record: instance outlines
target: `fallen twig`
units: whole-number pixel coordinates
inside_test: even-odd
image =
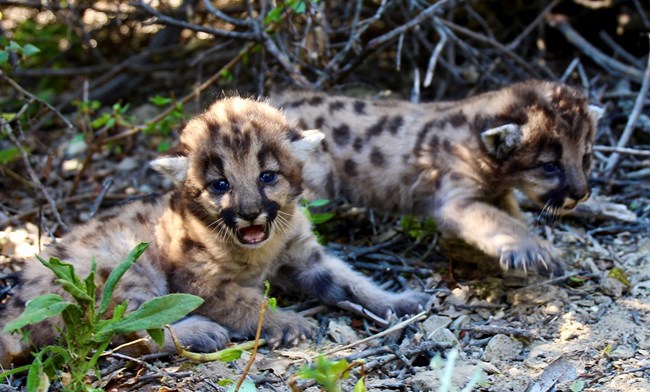
[[[391,327],[374,335],[365,338],[349,344],[343,346],[337,347],[322,354],[326,356],[345,350],[355,347],[359,345],[378,338],[382,337],[391,333],[402,329],[415,322],[423,320],[426,316],[427,312],[422,312]]]
[[[646,94],[647,94],[650,87],[650,56],[648,56],[648,61],[645,72],[643,76],[643,81],[639,92],[632,111],[629,117],[624,130],[616,146],[616,147],[621,148],[625,147],[631,137],[645,103]],[[611,176],[617,165],[620,158],[620,154],[616,152],[610,156],[605,169],[606,176]]]
[[[566,16],[562,15],[552,14],[547,17],[548,24],[562,32],[567,40],[577,47],[584,53],[594,61],[609,71],[620,75],[628,77],[638,82],[643,80],[642,72],[635,68],[622,63],[604,54],[581,36],[568,22]]]
[[[483,325],[470,325],[461,328],[462,330],[479,333],[486,334],[502,334],[523,337],[527,339],[531,339],[536,337],[536,333],[532,331],[519,328],[507,327],[503,326]]]

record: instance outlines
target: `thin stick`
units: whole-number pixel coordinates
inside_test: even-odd
[[[250,370],[255,359],[256,354],[258,349],[261,335],[265,311],[268,303],[265,297],[261,305],[258,322],[254,343],[253,350],[250,358],[233,392],[238,392],[246,377]]]
[[[566,39],[597,63],[607,70],[631,78],[637,82],[643,79],[642,72],[635,68],[622,63],[606,55],[590,43],[577,32],[567,21],[565,16],[561,15],[549,15],[547,18],[549,25],[558,29],[564,35]]]
[[[19,84],[5,74],[4,71],[0,70],[0,76],[10,84],[13,88],[17,90],[21,93],[27,96],[32,100],[36,101],[45,106],[53,113],[57,115],[65,124],[70,130],[75,130],[75,128],[59,111],[46,101],[34,95],[25,89]]]
[[[607,152],[612,152],[617,153],[634,155],[641,156],[650,156],[650,150],[640,150],[636,149],[619,147],[601,146],[593,146],[594,151]]]
[[[183,104],[187,103],[200,93],[216,82],[228,71],[242,59],[256,44],[255,42],[249,42],[244,48],[215,74],[196,88],[182,98],[179,102]],[[148,126],[159,122],[163,119],[177,107],[174,105],[170,105],[167,109],[149,121],[144,125],[134,127],[120,134],[104,139],[104,143],[109,143],[121,140],[128,137],[135,135]]]
[[[426,318],[427,311],[424,311],[389,328],[376,334],[341,347],[337,347],[322,354],[322,355],[327,356],[356,346],[364,343],[384,336],[391,333],[402,329],[415,322]]]
[[[7,134],[10,140],[15,144],[19,151],[28,172],[33,182],[39,190],[40,190],[50,206],[60,226],[67,232],[68,228],[58,211],[56,203],[38,177],[34,171],[29,161],[28,155],[18,140],[13,133],[13,130],[8,122],[0,118],[0,124]]]
[[[648,61],[644,75],[642,84],[634,106],[624,130],[616,146],[618,148],[624,148],[628,143],[645,103],[646,94],[647,94],[650,87],[650,56],[648,56]],[[610,157],[606,165],[605,172],[607,176],[611,176],[617,165],[621,155],[615,151]],[[650,34],[648,34],[648,38],[650,39]]]

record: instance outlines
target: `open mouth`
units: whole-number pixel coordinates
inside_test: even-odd
[[[238,239],[242,244],[253,245],[261,243],[265,241],[268,237],[268,233],[266,229],[266,225],[253,225],[237,230],[237,235]]]

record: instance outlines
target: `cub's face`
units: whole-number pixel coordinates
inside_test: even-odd
[[[301,193],[301,174],[302,164],[311,150],[318,145],[324,135],[315,131],[303,131],[289,125],[281,112],[262,102],[239,98],[228,98],[216,102],[202,115],[190,121],[182,133],[175,157],[161,158],[151,163],[155,168],[172,176],[180,190],[186,210],[201,221],[210,230],[223,239],[245,248],[252,249],[261,247],[275,235],[288,230],[295,210],[296,200]]]
[[[482,140],[487,149],[495,155],[500,163],[505,180],[520,190],[546,213],[553,215],[561,215],[573,210],[579,203],[588,199],[590,195],[588,179],[592,164],[592,147],[594,141],[597,121],[602,116],[602,109],[587,104],[586,99],[575,90],[565,86],[554,86],[551,90],[540,92],[538,96],[528,96],[529,105],[522,109],[515,109],[508,116],[515,120],[482,133]]]

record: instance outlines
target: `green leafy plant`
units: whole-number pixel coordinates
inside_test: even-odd
[[[437,231],[437,225],[435,221],[431,218],[427,218],[426,220],[422,221],[412,216],[408,215],[403,215],[400,220],[400,226],[409,236],[415,240],[421,240],[427,237],[432,237]]]
[[[295,14],[301,14],[305,12],[307,7],[307,1],[303,0],[288,0],[275,7],[270,10],[264,20],[264,24],[268,25],[272,23],[277,23],[281,21],[283,12],[287,9],[291,9]]]
[[[31,44],[21,45],[14,41],[10,41],[8,45],[4,46],[4,48],[0,50],[0,66],[6,64],[9,60],[10,52],[15,53],[20,56],[20,59],[23,60],[36,54],[40,52],[39,48]]]
[[[171,148],[172,142],[170,135],[171,131],[180,123],[185,115],[182,102],[173,102],[173,99],[157,95],[150,98],[149,101],[156,106],[162,107],[173,103],[173,107],[171,111],[158,121],[154,123],[147,124],[143,130],[144,134],[152,135],[158,135],[163,136],[163,139],[157,144],[157,152],[166,152]]]
[[[24,327],[61,315],[64,323],[59,344],[42,347],[34,356],[32,364],[17,368],[0,374],[0,381],[10,375],[27,370],[27,391],[47,391],[50,380],[58,379],[67,391],[93,391],[98,389],[88,386],[87,377],[92,370],[99,381],[101,380],[97,363],[114,336],[145,330],[157,344],[162,345],[164,336],[162,327],[183,317],[203,303],[201,298],[188,294],[171,294],[151,299],[132,312],[126,313],[127,301],[118,305],[110,312],[109,307],[115,287],[123,275],[137,260],[148,247],[148,243],[141,243],[132,250],[122,263],[111,272],[101,292],[101,300],[97,301],[99,290],[95,282],[96,272],[96,264],[93,259],[90,274],[83,280],[76,274],[72,265],[51,257],[48,262],[38,256],[38,260],[55,274],[57,283],[72,297],[72,303],[58,294],[48,294],[37,297],[28,302],[26,308],[20,316],[5,326],[4,333],[21,332]],[[106,318],[111,312],[113,317]]]
[[[301,199],[301,209],[304,214],[312,224],[317,225],[322,224],[332,219],[336,215],[332,212],[313,212],[312,209],[328,205],[330,201],[326,199],[320,199],[312,201],[308,201],[305,199]]]
[[[364,362],[360,361],[355,361],[351,363],[344,359],[337,361],[333,361],[326,358],[320,354],[316,359],[315,363],[309,366],[304,366],[293,376],[289,382],[289,386],[293,392],[298,392],[299,390],[296,385],[296,379],[311,379],[324,388],[328,392],[342,392],[341,381],[350,377],[350,370],[357,366],[361,366],[361,376],[354,386],[354,392],[366,392],[365,381],[365,373]]]

